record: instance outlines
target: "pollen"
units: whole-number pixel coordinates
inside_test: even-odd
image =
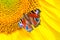
[[[18,22],[23,15],[23,13],[26,13],[37,8],[38,8],[39,4],[38,5],[37,0],[0,0],[0,33],[7,33],[8,34],[13,32],[17,30],[21,30],[20,29],[18,26]]]

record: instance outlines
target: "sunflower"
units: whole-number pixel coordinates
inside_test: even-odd
[[[55,1],[57,0],[0,0],[0,40],[60,40],[60,14],[59,16],[60,12],[59,13],[60,9],[59,11],[60,8],[60,0]],[[40,15],[41,15],[40,20],[41,18],[41,26],[40,24],[37,28],[33,28],[35,29],[31,32],[28,32],[22,28],[21,30],[20,27],[19,28],[18,23],[20,19],[23,15],[23,13],[26,13],[32,10],[38,9],[37,8],[41,10],[42,11]]]

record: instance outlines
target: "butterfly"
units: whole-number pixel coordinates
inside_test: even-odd
[[[32,24],[35,28],[40,24],[40,17],[39,13],[42,12],[38,9],[35,10],[33,12],[33,9],[30,13],[24,14],[23,15],[23,16],[18,23],[18,26],[19,24],[20,28],[24,28],[25,29],[29,32],[33,30]]]

